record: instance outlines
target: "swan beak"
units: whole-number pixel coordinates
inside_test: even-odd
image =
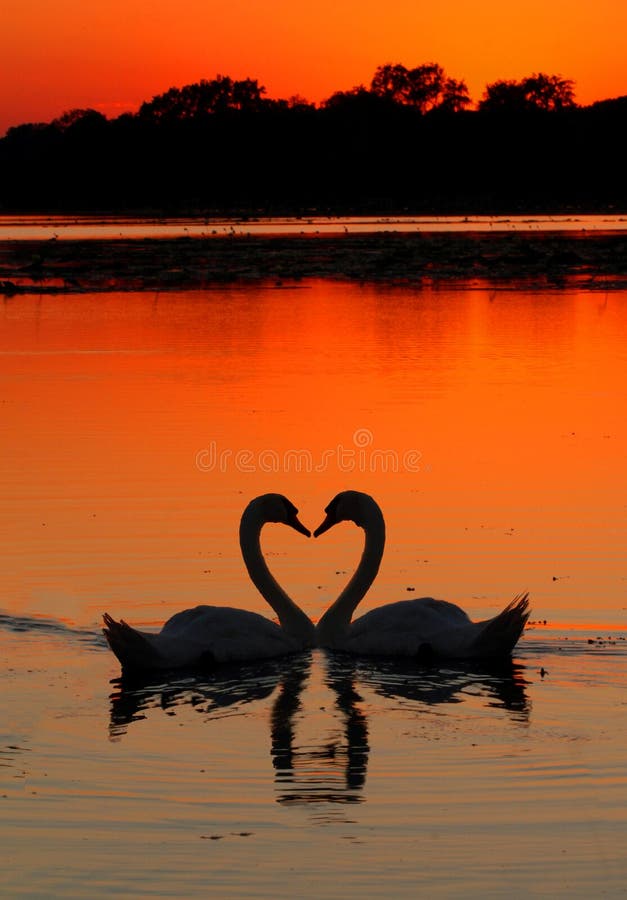
[[[300,533],[307,537],[311,537],[311,531],[304,526],[300,521],[296,515],[287,523],[287,524],[295,530]]]
[[[313,534],[315,539],[316,538],[334,526],[336,522],[333,516],[328,513],[325,519],[318,527]]]

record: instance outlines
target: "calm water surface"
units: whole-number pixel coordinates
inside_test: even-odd
[[[361,288],[315,281],[297,289],[230,288],[195,293],[12,298],[0,308],[0,412],[3,417],[0,525],[0,652],[2,680],[0,737],[1,889],[8,896],[390,896],[619,896],[624,892],[627,789],[624,762],[627,611],[626,522],[627,294],[615,292]],[[508,666],[499,669],[354,660],[317,651],[294,659],[141,683],[120,682],[118,665],[98,632],[102,610],[144,626],[159,626],[173,611],[202,602],[237,605],[271,614],[247,583],[236,540],[239,515],[250,498],[266,490],[281,490],[295,502],[306,525],[316,527],[331,496],[348,486],[373,493],[387,515],[388,545],[380,575],[362,609],[405,597],[432,595],[460,602],[475,618],[493,614],[519,590],[531,591],[535,619]],[[314,619],[337,594],[359,557],[362,533],[347,524],[313,542],[276,525],[264,532],[265,552],[279,580]]]

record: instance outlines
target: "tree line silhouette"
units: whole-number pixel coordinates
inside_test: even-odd
[[[378,67],[369,85],[335,93],[317,106],[298,96],[270,100],[256,79],[234,80],[225,75],[166,91],[141,105],[138,111],[110,119],[93,109],[72,109],[50,123],[28,123],[11,128],[0,142],[0,208],[5,211],[112,212],[271,214],[446,212],[618,211],[627,209],[627,182],[624,159],[627,130],[627,95],[581,107],[575,101],[572,80],[538,72],[519,81],[500,80],[488,85],[474,110],[464,81],[450,78],[437,63],[428,63],[409,69],[397,63]]]

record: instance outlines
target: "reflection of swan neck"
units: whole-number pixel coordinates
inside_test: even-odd
[[[383,554],[385,543],[385,524],[381,510],[371,498],[366,498],[370,501],[363,513],[360,524],[365,533],[364,549],[357,569],[347,585],[337,599],[321,618],[317,628],[319,644],[331,647],[347,633],[354,611],[367,592],[377,575]]]
[[[260,539],[261,531],[267,520],[254,500],[246,509],[241,519],[239,535],[242,555],[251,580],[259,591],[275,612],[284,631],[292,637],[314,644],[314,626],[304,612],[297,606],[280,586],[269,570],[262,553]]]

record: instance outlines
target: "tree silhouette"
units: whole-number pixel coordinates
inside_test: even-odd
[[[435,63],[427,63],[409,70],[401,64],[386,64],[377,68],[371,82],[371,91],[378,96],[388,98],[399,104],[412,107],[423,113],[437,108],[452,111],[458,111],[466,107],[470,102],[465,82],[447,78],[442,67]]]
[[[568,79],[564,79],[557,75],[548,75],[538,72],[525,80],[526,95],[536,108],[551,111],[572,108],[576,105],[574,98],[574,82]]]
[[[376,96],[382,97],[404,105],[408,102],[409,85],[408,72],[407,68],[400,64],[385,64],[377,68],[371,82],[370,89]]]
[[[536,110],[553,112],[576,107],[574,96],[574,84],[572,80],[562,78],[558,75],[549,75],[542,73],[536,73],[520,81],[510,80],[499,80],[486,86],[484,96],[479,105],[480,111],[518,113]]]
[[[348,116],[375,115],[384,109],[393,109],[396,102],[388,93],[376,93],[367,89],[362,84],[347,91],[339,91],[334,93],[321,104],[322,109],[339,112]]]
[[[248,111],[258,111],[264,105],[263,95],[266,91],[256,80],[248,79],[236,82],[227,76],[218,75],[214,80],[204,80],[178,88],[174,87],[162,94],[156,96],[149,102],[143,103],[139,111],[140,118],[156,122],[192,120],[213,114],[231,110]]]
[[[471,102],[466,83],[462,80],[458,80],[447,78],[444,84],[442,95],[438,108],[450,112],[459,112],[467,108]]]
[[[51,125],[61,131],[80,126],[85,126],[89,128],[105,125],[107,121],[106,117],[101,113],[91,108],[75,108],[64,112],[59,118],[53,120]]]

